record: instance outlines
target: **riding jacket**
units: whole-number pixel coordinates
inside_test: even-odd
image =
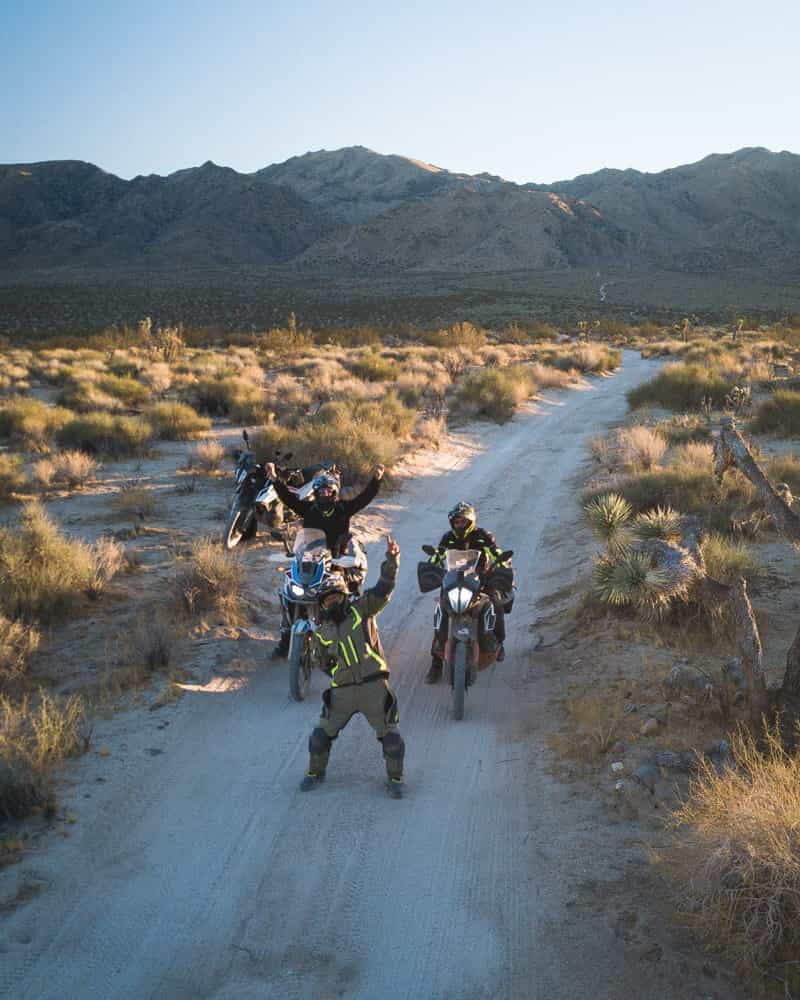
[[[388,677],[389,673],[375,619],[388,603],[395,586],[398,567],[398,557],[387,556],[381,567],[380,577],[375,585],[364,592],[361,596],[350,601],[342,620],[323,618],[315,634],[314,653],[318,666],[330,677],[331,687],[342,687]]]
[[[462,536],[457,535],[452,530],[443,535],[440,541],[435,554],[430,558],[430,562],[435,565],[444,563],[445,551],[449,549],[464,550],[472,549],[482,553],[477,569],[478,573],[481,577],[487,576],[496,565],[503,565],[499,558],[503,550],[499,548],[492,533],[475,525]]]
[[[316,501],[300,500],[279,478],[274,481],[275,490],[281,500],[288,507],[303,518],[304,527],[322,530],[325,534],[328,547],[332,552],[340,539],[350,533],[350,518],[369,504],[374,498],[379,490],[380,480],[373,476],[362,492],[350,500],[338,500],[327,510],[320,507]]]

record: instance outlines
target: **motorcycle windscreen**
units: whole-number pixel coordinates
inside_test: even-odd
[[[321,559],[327,551],[327,543],[325,533],[319,529],[302,527],[297,533],[293,547],[293,554],[300,562],[305,558]]]
[[[465,574],[476,572],[482,554],[478,551],[474,550],[462,550],[448,549],[445,554],[445,565],[447,572],[463,570]]]

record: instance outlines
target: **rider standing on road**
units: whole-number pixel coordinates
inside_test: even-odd
[[[339,480],[337,475],[331,472],[322,472],[313,480],[314,500],[300,500],[279,477],[273,463],[264,466],[266,474],[273,482],[278,497],[288,507],[303,518],[303,527],[318,529],[325,533],[327,547],[336,555],[349,538],[351,517],[367,506],[376,496],[385,471],[383,464],[376,467],[372,478],[361,493],[349,500],[339,500]],[[283,617],[279,642],[272,652],[274,658],[288,655],[291,624]]]
[[[399,561],[400,546],[388,535],[385,560],[377,583],[358,597],[351,597],[343,577],[333,574],[320,585],[320,625],[315,634],[314,653],[316,662],[330,678],[330,688],[324,692],[321,717],[309,740],[309,769],[300,786],[305,791],[315,788],[324,779],[332,742],[357,711],[365,715],[382,745],[386,767],[388,791],[393,798],[402,798],[404,742],[397,728],[399,718],[396,696],[388,680],[389,670],[385,660],[375,619],[388,603],[395,585]]]
[[[476,525],[477,516],[475,508],[465,501],[459,501],[447,514],[452,529],[443,536],[430,562],[436,565],[443,563],[447,549],[474,550],[482,553],[477,569],[482,580],[488,582],[493,568],[503,565],[500,558],[502,553],[492,533]],[[449,616],[446,604],[441,602],[442,618],[433,640],[431,665],[425,677],[425,683],[434,684],[441,679],[443,667],[442,655],[447,637]],[[492,602],[496,617],[494,633],[498,644],[496,661],[504,660],[505,620],[504,605],[509,596],[491,587],[485,591]]]

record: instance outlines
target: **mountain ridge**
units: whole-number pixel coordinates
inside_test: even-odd
[[[387,271],[396,270],[491,271],[606,266],[702,271],[797,269],[800,258],[800,155],[749,146],[655,173],[609,168],[551,184],[518,184],[485,172],[469,176],[405,156],[380,154],[362,146],[309,152],[246,174],[210,161],[164,175],[141,175],[125,181],[95,165],[76,160],[0,165],[0,267],[10,270],[71,266],[118,268],[282,266],[303,270]]]

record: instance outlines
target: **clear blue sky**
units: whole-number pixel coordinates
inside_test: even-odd
[[[399,153],[465,172],[489,171],[517,181],[553,182],[607,166],[655,171],[749,145],[800,153],[800,58],[800,2],[770,0],[567,2],[429,2],[236,0],[169,2],[6,0],[0,11],[0,163],[66,158],[87,160],[121,176],[169,172],[209,160],[247,172],[310,150],[360,144],[382,153]]]

